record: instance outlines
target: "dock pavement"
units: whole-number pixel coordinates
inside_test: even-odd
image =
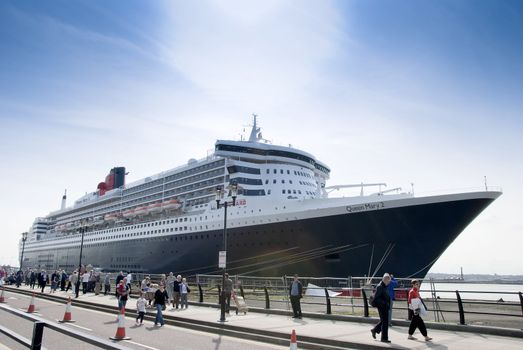
[[[450,325],[445,330],[445,325],[439,324],[427,323],[428,333],[434,340],[426,342],[418,330],[414,335],[418,340],[408,340],[408,322],[404,320],[393,320],[393,325],[389,330],[390,344],[379,342],[379,334],[376,341],[372,338],[370,330],[374,324],[378,322],[378,318],[359,318],[359,322],[349,318],[345,320],[328,318],[323,315],[304,313],[302,319],[293,319],[291,314],[283,311],[279,314],[267,313],[262,309],[250,309],[246,314],[240,313],[237,316],[233,310],[226,317],[226,322],[219,323],[220,311],[217,305],[191,302],[187,309],[173,309],[170,305],[164,313],[166,319],[186,320],[192,324],[220,324],[222,329],[248,329],[241,336],[247,338],[251,335],[262,334],[273,334],[288,335],[289,339],[293,329],[296,333],[298,349],[312,348],[321,349],[321,345],[314,346],[315,338],[330,348],[349,349],[426,349],[487,350],[498,349],[509,350],[514,349],[523,350],[523,330],[519,329],[509,330],[501,329],[497,332],[491,328],[484,332],[481,327]],[[51,295],[46,288],[45,295],[66,299],[71,296],[74,310],[76,300],[97,305],[116,307],[118,302],[114,295],[94,295],[94,293],[80,294],[79,298],[75,299],[71,291],[67,293],[59,290]],[[135,299],[130,299],[127,303],[127,312],[132,314],[135,309]],[[34,291],[25,286],[20,286],[19,291]],[[6,293],[16,292],[16,288],[6,287]],[[155,314],[155,309],[147,309],[148,315]],[[37,298],[41,293],[35,289]]]

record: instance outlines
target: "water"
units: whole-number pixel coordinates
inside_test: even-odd
[[[437,292],[437,296],[447,299],[456,299],[455,291],[458,290],[462,299],[487,300],[497,301],[502,298],[505,301],[520,302],[518,292],[523,292],[523,284],[506,284],[460,283],[455,283],[435,282],[434,284]],[[426,282],[422,284],[420,293],[423,298],[431,298],[430,287],[430,283]]]

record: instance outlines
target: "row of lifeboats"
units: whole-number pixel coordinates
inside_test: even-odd
[[[128,218],[144,216],[150,214],[158,214],[165,211],[171,211],[179,209],[181,207],[181,203],[174,199],[166,201],[154,203],[146,206],[142,206],[128,209],[122,212],[121,215],[124,218]],[[119,219],[119,215],[115,213],[106,214],[104,219],[107,221],[115,221]]]
[[[60,231],[72,231],[80,228],[81,227],[89,227],[102,225],[108,223],[115,222],[123,218],[126,219],[137,217],[142,217],[149,214],[158,214],[162,212],[167,212],[176,210],[180,208],[182,204],[177,200],[173,199],[169,200],[150,204],[150,205],[127,209],[121,213],[119,212],[114,212],[94,217],[94,218],[83,221],[70,222],[56,226],[55,230]]]

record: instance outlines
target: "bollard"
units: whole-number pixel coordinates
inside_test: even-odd
[[[465,318],[463,306],[462,301],[460,296],[459,291],[456,290],[456,294],[458,305],[460,319],[460,323],[461,325],[465,325]]]
[[[264,286],[265,298],[266,303],[265,305],[265,309],[270,309],[270,303],[269,294],[266,286]]]
[[[200,283],[198,283],[199,295],[199,302],[202,303],[203,303],[203,291]]]
[[[45,324],[44,322],[37,321],[35,322],[34,323],[33,332],[31,346],[30,350],[40,350],[42,346],[42,342],[43,332]]]
[[[369,308],[366,293],[364,289],[362,287],[361,291],[364,305],[364,317],[369,317]]]
[[[331,313],[331,303],[329,294],[327,288],[324,288],[326,300],[326,311],[327,315],[330,315]]]
[[[221,289],[220,285],[217,286],[218,292],[218,304],[221,305],[221,300],[222,296]]]
[[[244,298],[245,300],[244,292],[242,284],[239,284],[240,293],[243,299]]]
[[[522,312],[522,317],[523,315],[523,297],[522,292],[519,292],[519,296]]]

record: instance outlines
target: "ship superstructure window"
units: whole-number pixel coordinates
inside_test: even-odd
[[[262,185],[262,180],[258,179],[253,179],[241,177],[234,178],[234,180],[239,184],[258,185]]]
[[[239,173],[256,174],[260,174],[260,169],[258,168],[254,168],[242,166],[234,165],[235,166],[230,166],[229,165],[228,170],[230,174],[235,173]]]

